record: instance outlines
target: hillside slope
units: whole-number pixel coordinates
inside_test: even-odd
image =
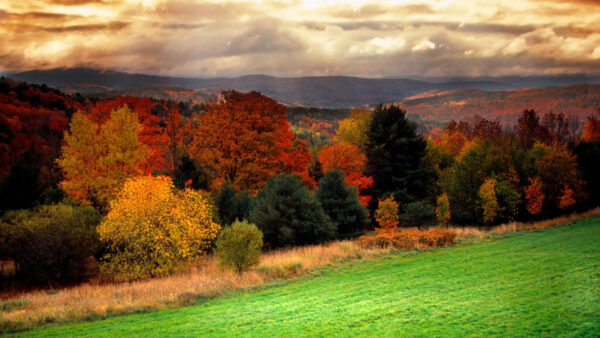
[[[191,335],[222,336],[240,335],[263,336],[399,335],[404,336],[422,335],[445,336],[488,335],[517,336],[597,336],[600,330],[600,218],[596,217],[568,225],[538,231],[517,233],[494,240],[422,253],[404,253],[368,261],[360,261],[329,269],[312,277],[259,291],[239,294],[207,301],[202,304],[185,308],[111,318],[106,320],[40,329],[24,334],[43,336],[53,335],[144,336]]]

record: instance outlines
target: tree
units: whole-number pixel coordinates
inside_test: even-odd
[[[576,202],[574,198],[574,191],[567,185],[565,185],[564,188],[563,192],[560,198],[559,205],[560,210],[565,210],[569,208],[575,204]]]
[[[308,180],[308,168],[311,158],[303,142],[295,141],[287,123],[285,107],[273,100],[254,91],[246,94],[233,91],[223,92],[224,100],[211,103],[205,113],[197,116],[190,149],[190,153],[196,162],[214,169],[218,181],[230,181],[242,189],[254,192],[261,188],[269,177],[280,172],[296,172],[303,175]]]
[[[228,225],[237,220],[248,219],[251,208],[252,200],[247,191],[238,191],[232,183],[224,181],[219,192],[215,197],[215,205],[217,208],[220,221],[222,225]]]
[[[539,179],[535,178],[529,178],[529,185],[525,189],[525,198],[527,202],[526,208],[528,212],[532,215],[536,215],[541,213],[545,196],[542,191],[542,183]]]
[[[382,200],[379,200],[378,207],[375,213],[375,221],[379,224],[380,228],[377,230],[388,232],[395,230],[398,226],[399,222],[399,204],[395,201],[393,195]]]
[[[205,253],[212,247],[221,227],[213,221],[213,207],[201,193],[190,189],[176,191],[170,178],[163,176],[143,176],[128,179],[117,197],[111,204],[111,209],[97,230],[101,239],[107,243],[108,252],[101,267],[104,272],[117,273],[129,278],[163,276],[185,267]]]
[[[36,170],[19,160],[11,165],[9,173],[0,180],[0,213],[5,210],[26,209],[32,207],[39,196],[42,189],[39,183],[39,170]]]
[[[495,190],[497,183],[496,179],[486,179],[479,189],[479,196],[481,201],[481,205],[483,210],[483,221],[486,223],[493,223],[496,218],[498,207],[498,203]]]
[[[137,119],[137,115],[124,106],[112,112],[108,121],[99,128],[97,124],[88,119],[82,112],[78,112],[74,115],[70,125],[70,131],[65,134],[65,143],[63,147],[61,157],[56,161],[64,172],[64,179],[60,185],[68,193],[70,197],[79,202],[90,204],[105,211],[109,203],[126,179],[141,174],[146,161],[149,155],[147,147],[139,141],[138,137],[142,127]]]
[[[598,175],[598,168],[600,168],[600,139],[591,142],[581,141],[577,143],[573,151],[576,156],[578,171],[584,183],[585,192],[587,196],[587,206],[590,207],[596,206],[600,204],[600,175]]]
[[[584,127],[584,131],[581,139],[588,142],[600,140],[600,108],[597,113],[589,116],[586,121]]]
[[[432,198],[435,173],[432,168],[421,168],[421,162],[426,153],[426,142],[421,136],[417,135],[415,124],[407,120],[405,111],[394,105],[386,107],[380,105],[375,109],[367,136],[366,156],[368,160],[367,173],[374,181],[371,191],[373,196],[378,197],[388,194],[393,194],[398,201],[404,203],[423,199]]]
[[[351,185],[355,187],[359,193],[361,202],[366,206],[370,200],[370,197],[366,196],[366,191],[373,185],[373,178],[364,175],[366,168],[366,157],[358,146],[344,142],[339,142],[323,147],[318,156],[318,160],[321,164],[324,171],[338,170],[344,173],[346,181]]]
[[[432,224],[436,216],[435,211],[433,207],[429,202],[425,201],[416,201],[404,205],[402,215],[401,213],[400,218],[406,226],[412,226],[416,225],[420,230],[423,225],[424,226]]]
[[[354,236],[360,232],[366,225],[367,210],[359,201],[358,195],[355,188],[346,184],[344,172],[336,170],[327,172],[319,182],[318,188],[315,194],[317,199],[323,208],[325,212],[336,226],[338,237],[342,238]]]
[[[47,283],[51,285],[56,282],[70,282],[82,278],[86,270],[86,259],[97,252],[100,246],[96,231],[96,227],[100,221],[100,214],[91,207],[78,207],[69,205],[59,204],[60,205],[41,206],[32,210],[22,210],[7,212],[0,221],[0,242],[6,243],[6,254],[15,261],[17,275],[26,280],[35,283]]]
[[[280,174],[270,178],[264,188],[260,190],[256,198],[255,203],[250,215],[250,221],[258,226],[263,233],[266,245],[273,247],[279,247],[293,245],[313,244],[325,241],[333,238],[335,234],[335,226],[328,217],[314,196],[309,193],[308,188],[301,183],[299,176],[291,174]]]
[[[534,110],[524,110],[517,122],[517,135],[523,147],[529,148],[533,145],[539,134],[540,128],[539,117]]]
[[[441,194],[443,195],[438,196],[437,200],[436,215],[439,223],[442,225],[448,226],[449,221],[451,216],[450,213],[450,209],[448,197],[446,193]]]
[[[225,227],[221,232],[216,243],[216,251],[219,263],[224,266],[230,267],[236,270],[240,274],[260,262],[261,248],[263,244],[263,234],[256,226],[245,221],[236,221],[231,226]]]
[[[537,175],[540,179],[542,183],[542,190],[545,197],[545,213],[548,215],[553,215],[557,213],[557,209],[560,209],[560,201],[563,194],[564,188],[566,186],[573,190],[572,198],[577,200],[580,193],[580,189],[581,184],[577,176],[577,166],[575,157],[564,147],[552,147],[549,152],[542,158],[534,163],[537,170]]]
[[[371,112],[367,110],[359,109],[353,109],[350,113],[350,117],[346,119],[339,121],[334,140],[337,142],[344,142],[352,144],[364,150],[368,141],[367,136],[367,132],[369,129],[372,117]]]

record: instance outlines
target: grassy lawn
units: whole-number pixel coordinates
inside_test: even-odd
[[[410,335],[462,336],[466,335],[541,336],[600,336],[600,217],[595,217],[567,226],[561,226],[538,231],[522,232],[458,247],[433,250],[425,253],[405,253],[349,263],[291,282],[257,291],[236,294],[211,300],[198,305],[176,309],[115,317],[104,320],[41,328],[23,333],[27,335],[99,335],[117,337],[130,335],[157,336],[176,335],[180,336],[215,335],[287,336]]]

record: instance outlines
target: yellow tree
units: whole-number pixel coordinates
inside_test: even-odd
[[[447,226],[451,216],[450,211],[450,207],[447,193],[444,193],[438,197],[437,200],[436,214],[437,218],[441,225],[445,225]]]
[[[149,148],[138,139],[143,126],[138,121],[137,114],[131,112],[128,107],[124,106],[111,112],[109,120],[100,127],[90,120],[81,112],[77,112],[74,116],[70,126],[70,130],[65,136],[65,142],[58,163],[64,172],[64,180],[60,183],[70,197],[77,201],[87,204],[91,204],[105,211],[109,202],[115,195],[127,178],[143,174],[143,167],[149,156]]]
[[[200,192],[192,190],[177,191],[169,177],[163,176],[143,176],[129,179],[125,183],[116,200],[111,203],[111,209],[98,229],[101,240],[108,242],[109,251],[102,266],[103,272],[116,273],[128,278],[137,278],[167,275],[186,266],[207,252],[214,243],[221,227],[213,221],[214,208]]]
[[[335,142],[345,142],[353,144],[364,150],[367,140],[366,134],[369,128],[372,116],[370,111],[362,109],[355,109],[350,112],[350,117],[339,122],[335,137]]]
[[[380,226],[379,231],[389,232],[397,228],[399,221],[399,217],[398,213],[399,207],[398,203],[395,201],[393,195],[383,200],[379,200],[378,208],[375,212],[375,219]]]
[[[481,205],[483,209],[483,221],[486,223],[493,223],[495,219],[498,208],[498,202],[496,196],[495,189],[497,182],[495,179],[485,179],[484,183],[480,187],[479,192],[479,196],[481,200]]]

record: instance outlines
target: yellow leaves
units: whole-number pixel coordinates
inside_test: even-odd
[[[61,156],[57,162],[64,172],[65,178],[61,184],[62,188],[76,201],[88,204],[92,204],[104,210],[126,178],[141,175],[143,166],[149,156],[148,147],[139,141],[139,135],[143,127],[138,121],[138,116],[126,106],[113,110],[108,121],[100,127],[95,123],[86,117],[84,113],[79,111],[74,115],[70,125],[70,131],[66,133]]]
[[[483,210],[483,219],[485,223],[492,223],[496,217],[496,215],[498,208],[498,201],[497,201],[495,189],[497,182],[495,179],[486,179],[479,189],[479,197],[480,197]]]
[[[132,278],[148,276],[166,275],[205,253],[213,244],[221,227],[212,220],[213,207],[199,192],[191,190],[176,191],[170,178],[165,176],[145,176],[128,179],[118,197],[111,205],[111,210],[98,229],[101,239],[107,241],[114,254],[103,267],[107,270],[120,273]]]

